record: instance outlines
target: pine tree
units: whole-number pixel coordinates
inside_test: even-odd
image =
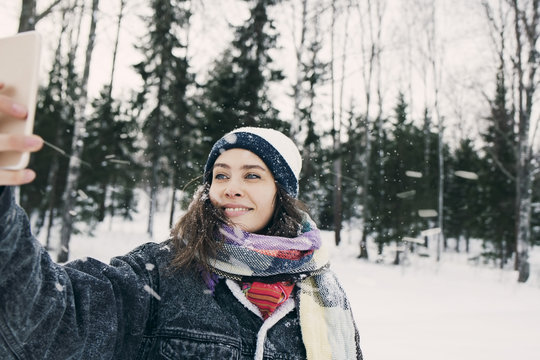
[[[38,233],[42,226],[46,226],[46,247],[51,248],[50,240],[52,227],[62,211],[62,195],[65,189],[69,155],[67,155],[72,140],[75,106],[81,93],[77,91],[79,77],[75,69],[75,55],[77,48],[77,43],[74,39],[74,34],[77,30],[72,26],[78,22],[73,20],[73,16],[78,16],[71,13],[69,7],[64,7],[62,21],[56,50],[54,54],[53,65],[49,73],[48,86],[40,90],[36,114],[34,131],[42,136],[50,145],[32,156],[30,165],[39,175],[33,183],[21,188],[21,202],[30,214],[37,214],[37,221],[34,228]]]
[[[386,162],[388,161],[389,147],[388,130],[382,126],[387,120],[377,119],[373,123],[373,128],[371,132],[373,134],[372,149],[370,156],[370,170],[368,188],[368,204],[369,208],[368,212],[369,216],[364,218],[365,225],[363,229],[368,229],[373,237],[377,247],[377,255],[381,256],[385,245],[388,241],[388,231],[391,214],[388,210],[391,199],[388,195],[388,180],[386,172]]]
[[[134,193],[136,182],[140,177],[141,167],[137,162],[136,155],[139,150],[135,144],[137,139],[138,129],[137,123],[129,115],[122,112],[120,103],[110,97],[109,84],[102,89],[99,97],[93,103],[94,112],[87,122],[85,144],[82,158],[85,165],[81,170],[81,177],[80,188],[84,193],[83,198],[79,199],[79,214],[87,222],[102,222],[106,215],[112,216],[119,214],[129,219],[134,209]]]
[[[418,169],[422,174],[421,186],[419,192],[418,201],[421,209],[437,209],[438,183],[438,148],[437,144],[438,140],[438,134],[432,132],[431,125],[431,117],[427,108],[424,112],[424,118],[422,132],[423,158],[421,164]],[[434,221],[428,220],[425,225],[426,226],[430,227],[435,225]]]
[[[91,61],[95,43],[95,34],[98,20],[97,16],[99,7],[99,0],[92,0],[90,23],[88,38],[84,52],[83,70],[77,87],[78,97],[73,118],[73,138],[68,150],[70,154],[65,188],[62,200],[63,209],[61,215],[62,221],[62,225],[60,233],[60,249],[57,258],[57,262],[66,262],[69,257],[69,247],[71,236],[74,231],[75,220],[74,215],[74,210],[80,176],[81,159],[83,149],[86,119],[85,115],[85,111],[88,104],[88,83]]]
[[[403,94],[399,94],[398,101],[394,111],[394,120],[390,127],[382,129],[377,128],[384,122],[380,121],[375,122],[374,137],[372,144],[371,161],[371,170],[369,186],[369,211],[370,217],[366,218],[367,224],[366,228],[370,230],[378,246],[378,254],[382,254],[383,246],[393,243],[397,246],[401,245],[404,237],[416,237],[425,227],[424,219],[420,217],[420,212],[423,208],[420,200],[423,186],[423,178],[424,150],[421,145],[424,141],[424,132],[413,124],[408,115],[406,102]],[[396,251],[394,263],[400,264],[399,251]]]
[[[230,46],[215,63],[204,86],[202,98],[203,117],[205,132],[209,137],[206,144],[208,148],[221,136],[234,128],[242,126],[254,126],[271,127],[288,133],[289,126],[278,118],[278,111],[273,106],[268,96],[268,90],[269,84],[284,79],[280,71],[273,68],[273,59],[269,51],[276,47],[277,33],[272,21],[268,15],[268,9],[277,3],[277,0],[246,0],[252,6],[249,19],[242,25],[235,28],[234,40]]]
[[[320,200],[323,190],[322,175],[323,177],[323,168],[320,160],[320,156],[323,152],[319,138],[315,131],[314,124],[309,114],[307,121],[307,133],[304,141],[302,154],[303,158],[301,175],[299,181],[299,193],[300,198],[311,210],[312,215],[317,224],[321,224],[320,215]]]
[[[179,0],[152,0],[151,5],[153,14],[148,20],[149,32],[139,48],[144,56],[144,61],[135,65],[135,69],[140,75],[144,82],[143,91],[137,95],[137,101],[136,105],[139,109],[148,108],[143,114],[145,118],[142,128],[147,142],[145,154],[148,167],[150,171],[148,183],[150,190],[150,201],[147,233],[153,235],[153,223],[157,202],[157,195],[160,188],[170,183],[171,171],[174,178],[183,172],[178,169],[190,169],[189,146],[187,139],[192,138],[191,125],[187,122],[188,114],[188,107],[185,94],[187,87],[191,81],[188,71],[187,57],[185,53],[186,44],[181,42],[182,32],[189,26],[190,12],[187,1]]]
[[[486,143],[485,150],[487,157],[487,167],[481,175],[480,181],[485,190],[487,208],[482,212],[483,223],[487,225],[484,230],[484,235],[492,249],[485,254],[500,259],[502,267],[514,251],[516,235],[516,188],[515,184],[516,174],[516,159],[517,139],[513,123],[512,114],[508,111],[506,102],[507,92],[504,74],[501,67],[496,79],[496,91],[494,99],[490,103],[491,113],[488,118],[489,126],[483,137]]]
[[[332,231],[334,230],[334,179],[332,162],[334,158],[334,151],[330,148],[322,148],[311,158],[316,167],[314,179],[317,188],[313,195],[317,196],[314,206],[311,207],[318,218],[318,226],[322,229]],[[327,141],[330,142],[332,138],[331,132],[323,132],[318,139],[319,142]]]
[[[481,227],[482,223],[480,214],[484,212],[488,205],[478,179],[479,170],[484,166],[484,159],[480,158],[478,151],[474,147],[473,141],[468,138],[460,140],[460,144],[449,163],[451,170],[447,179],[447,186],[445,204],[445,238],[454,238],[456,242],[455,250],[460,253],[461,249],[460,244],[462,238],[465,240],[465,251],[469,252],[469,242],[472,237],[479,237],[484,236]]]
[[[320,9],[316,8],[311,21],[306,20],[308,2],[303,0],[303,25],[304,40],[301,46],[304,52],[298,55],[297,82],[292,90],[295,102],[295,118],[293,122],[297,125],[296,136],[300,139],[300,129],[302,129],[303,141],[301,145],[303,159],[302,171],[299,182],[300,197],[308,206],[317,223],[321,223],[320,199],[329,197],[325,185],[329,183],[328,171],[325,167],[326,164],[321,157],[326,156],[321,144],[320,135],[315,131],[316,126],[314,117],[314,113],[317,91],[327,78],[328,63],[321,59],[322,43],[319,24]]]
[[[391,235],[388,240],[392,241],[399,245],[404,237],[410,237],[416,235],[417,231],[417,221],[418,205],[416,202],[419,186],[418,181],[416,176],[411,176],[412,173],[418,173],[419,168],[423,158],[423,149],[417,145],[422,138],[418,138],[418,130],[408,118],[407,109],[404,96],[401,92],[395,110],[395,122],[393,125],[393,139],[387,166],[386,172],[388,180],[387,184],[388,188],[387,192],[391,197],[391,201],[389,210],[392,215],[390,223],[391,227],[388,229]],[[400,264],[399,253],[396,251],[395,264]]]
[[[342,144],[343,174],[342,178],[343,190],[343,198],[344,220],[349,221],[359,218],[365,213],[362,208],[364,203],[362,196],[367,189],[363,188],[364,171],[365,171],[362,160],[362,157],[365,152],[365,140],[366,136],[364,124],[365,120],[362,116],[356,116],[354,110],[355,109],[351,109],[348,115],[348,119],[344,127],[347,129],[347,140]]]
[[[423,125],[421,138],[418,143],[422,147],[423,153],[423,157],[418,167],[418,172],[421,172],[421,177],[419,180],[419,185],[416,197],[416,201],[419,210],[424,210],[420,220],[420,226],[425,230],[437,227],[438,205],[439,169],[439,163],[438,134],[432,131],[432,119],[427,107],[424,111]],[[429,246],[429,239],[425,238],[425,246]],[[442,153],[445,158],[449,154]]]

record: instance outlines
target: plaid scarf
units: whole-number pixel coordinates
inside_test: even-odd
[[[227,226],[222,227],[218,236],[223,243],[215,258],[210,261],[210,266],[216,274],[236,281],[273,283],[281,281],[293,281],[298,287],[298,294],[295,299],[299,312],[300,323],[303,340],[309,360],[329,359],[340,360],[362,359],[358,339],[358,335],[349,303],[343,290],[334,273],[329,270],[329,260],[327,248],[322,245],[320,232],[311,221],[306,221],[300,235],[294,238],[288,238],[255,234]]]

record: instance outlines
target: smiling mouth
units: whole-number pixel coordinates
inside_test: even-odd
[[[226,216],[231,217],[243,215],[245,214],[251,210],[250,208],[240,207],[230,208],[232,207],[225,207],[223,209]]]
[[[224,211],[228,211],[226,212],[232,211],[237,212],[248,211],[251,209],[247,208],[224,208]]]

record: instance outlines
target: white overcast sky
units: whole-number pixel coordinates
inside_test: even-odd
[[[444,72],[440,102],[443,107],[443,115],[454,121],[449,127],[449,132],[477,132],[479,119],[485,110],[487,104],[478,96],[479,88],[489,91],[494,75],[490,40],[487,34],[487,26],[480,10],[479,1],[463,0],[438,0],[438,32],[440,39],[439,53]],[[249,14],[245,1],[231,0],[204,0],[193,2],[197,6],[190,35],[190,66],[201,77],[209,70],[212,61],[232,39],[229,24],[240,24]],[[383,34],[386,43],[383,50],[383,92],[386,110],[393,108],[399,90],[406,90],[410,78],[406,73],[407,66],[403,62],[406,50],[403,26],[408,17],[415,17],[413,4],[424,0],[386,0],[387,6],[384,19]],[[141,58],[133,47],[145,30],[139,18],[146,10],[145,0],[130,0],[128,4],[127,15],[123,23],[115,81],[115,92],[118,96],[127,97],[130,91],[140,85],[140,80],[130,67]],[[100,8],[101,14],[90,76],[90,95],[95,95],[104,83],[109,81],[112,47],[116,30],[115,24],[119,1],[101,1]],[[280,32],[280,45],[285,51],[279,57],[281,65],[290,76],[294,70],[294,58],[292,54],[292,9],[288,7],[276,13],[276,24]],[[59,15],[54,15],[39,23],[37,29],[44,37],[43,73],[47,72],[51,62],[52,52],[58,37]],[[0,37],[14,34],[17,30],[21,1],[9,0],[0,0],[2,10],[0,14]],[[362,98],[360,89],[355,88],[361,81],[362,65],[355,56],[359,52],[352,52],[348,57],[345,89],[347,106],[354,97]],[[285,83],[283,88],[274,89],[273,96],[286,118],[292,116],[292,101],[290,97],[290,83]],[[412,81],[415,92],[411,99],[417,117],[430,93],[424,90],[422,77],[417,73]],[[416,41],[415,47],[422,47],[422,35],[419,24],[413,24],[411,37]],[[349,37],[350,44],[358,43],[358,35],[351,30]],[[320,104],[321,115],[328,110],[330,101]],[[38,7],[44,8],[49,1],[38,1]],[[336,40],[338,51],[343,37]],[[337,27],[344,27],[343,17]],[[451,133],[451,137],[460,137],[459,133]],[[350,29],[355,29],[355,23],[351,22]],[[458,117],[463,117],[463,124],[459,123]],[[338,72],[342,64],[336,64]],[[413,67],[422,67],[418,62]]]

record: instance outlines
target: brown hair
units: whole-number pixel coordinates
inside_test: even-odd
[[[222,211],[211,204],[209,197],[210,184],[206,183],[197,190],[186,212],[179,220],[171,231],[171,238],[174,249],[174,256],[171,263],[172,268],[177,270],[195,265],[204,267],[208,270],[208,260],[215,256],[222,242],[216,240],[215,235],[223,224],[231,224]],[[276,183],[277,189],[274,212],[269,224],[258,233],[268,235],[290,237],[298,236],[301,230],[305,212],[307,212],[307,207],[300,201],[287,193],[280,184]]]

